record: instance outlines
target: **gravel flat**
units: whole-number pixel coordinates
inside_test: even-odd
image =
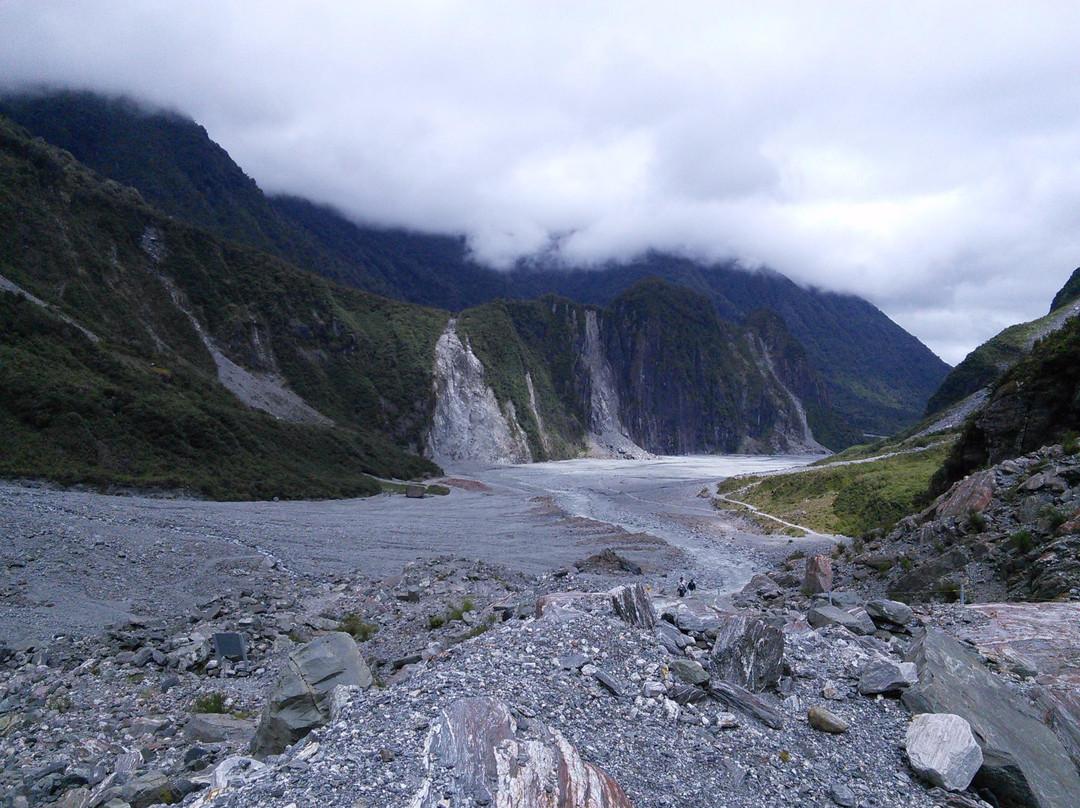
[[[694,495],[703,487],[729,474],[807,462],[805,458],[713,457],[708,458],[661,458],[654,461],[581,461],[471,470],[468,475],[450,476],[451,495],[409,499],[399,495],[336,501],[223,503],[138,496],[119,496],[0,482],[0,640],[10,644],[59,632],[85,633],[133,616],[167,617],[186,612],[195,603],[228,591],[260,588],[272,567],[303,577],[325,579],[336,574],[392,575],[415,558],[447,554],[504,565],[531,575],[562,568],[611,546],[658,577],[696,570],[704,587],[735,592],[757,568],[753,553],[770,542],[739,532]]]

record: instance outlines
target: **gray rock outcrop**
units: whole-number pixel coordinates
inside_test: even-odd
[[[906,735],[906,752],[912,768],[931,783],[951,791],[962,791],[968,787],[983,762],[982,752],[972,733],[971,727],[967,721],[958,715],[927,713],[914,716]]]
[[[652,630],[657,625],[657,616],[651,599],[642,584],[636,584],[632,586],[619,586],[611,591],[612,602],[617,615],[625,621],[633,625]]]
[[[783,671],[784,638],[781,630],[760,619],[743,614],[724,614],[710,655],[712,667],[722,679],[735,683],[753,692],[759,692],[776,685]]]
[[[493,390],[487,381],[482,363],[467,343],[463,343],[456,331],[456,319],[451,319],[436,344],[434,370],[435,405],[428,440],[429,454],[440,464],[466,461],[507,464],[529,462],[532,458],[525,433],[518,422],[511,402],[501,409]]]
[[[317,638],[292,652],[289,656],[287,667],[276,685],[264,711],[252,745],[252,753],[258,757],[278,753],[330,718],[333,689],[340,686],[371,687],[373,678],[352,637],[343,632],[334,632]]]
[[[812,607],[807,613],[807,621],[814,629],[834,624],[841,625],[856,635],[866,635],[871,634],[877,629],[865,609],[859,609],[853,613],[832,605],[820,604]]]
[[[1074,808],[1080,789],[1080,777],[1057,737],[1003,682],[994,677],[978,659],[954,638],[937,629],[927,628],[917,635],[906,658],[918,665],[919,684],[903,692],[902,701],[913,713],[951,713],[961,716],[970,724],[986,759],[996,761],[994,766],[984,765],[977,775],[977,785],[993,793],[1002,806],[1029,805],[1035,808]],[[1028,803],[1013,802],[1008,795],[1026,790],[1032,796]]]

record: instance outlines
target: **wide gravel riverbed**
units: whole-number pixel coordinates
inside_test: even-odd
[[[722,593],[738,590],[749,578],[770,540],[741,533],[697,493],[725,476],[805,464],[814,458],[779,456],[715,456],[629,461],[584,460],[484,469],[449,475],[451,495],[409,499],[399,495],[340,501],[223,503],[53,490],[49,487],[0,483],[0,640],[8,644],[61,631],[88,631],[133,615],[172,616],[226,590],[258,589],[270,566],[322,580],[358,570],[375,577],[394,574],[417,557],[454,555],[507,565],[528,573],[544,573],[579,561],[609,547],[640,564],[661,585],[684,570],[697,576],[703,587]]]

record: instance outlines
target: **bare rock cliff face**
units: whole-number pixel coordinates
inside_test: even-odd
[[[451,319],[436,345],[434,369],[435,403],[431,428],[428,434],[428,454],[440,465],[467,462],[505,464],[530,462],[531,456],[525,433],[519,424],[511,402],[501,408],[491,387],[486,381],[483,365],[467,344],[463,343],[456,333],[456,320]]]
[[[590,441],[590,455],[599,456],[642,458],[650,454],[631,439],[619,418],[620,401],[611,365],[605,354],[601,339],[598,316],[596,310],[588,309],[585,315],[585,333],[580,355],[585,378],[584,393],[588,405]]]

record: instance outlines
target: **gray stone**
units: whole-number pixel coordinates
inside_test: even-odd
[[[620,586],[610,591],[612,602],[618,616],[629,624],[648,629],[653,629],[657,622],[657,616],[650,597],[643,586],[639,583],[632,586]]]
[[[808,711],[807,718],[810,726],[822,732],[833,734],[839,734],[844,732],[849,728],[849,724],[845,720],[821,706],[815,706]]]
[[[808,595],[827,592],[831,590],[834,576],[832,563],[832,559],[824,555],[813,555],[807,561],[806,568],[801,590]]]
[[[842,808],[854,808],[856,804],[856,799],[853,790],[844,784],[833,784],[830,788],[830,796],[834,803]]]
[[[784,719],[781,713],[762,699],[744,688],[729,682],[720,680],[709,683],[706,687],[710,695],[726,705],[756,718],[772,729],[782,729],[784,725]]]
[[[996,769],[985,767],[979,774],[980,787],[988,790],[1005,806],[1004,795],[1016,791],[1018,779],[1023,781],[1034,798],[1026,804],[1039,808],[1076,808],[1075,796],[1080,793],[1080,777],[1059,740],[1049,728],[969,651],[955,639],[938,629],[924,629],[917,634],[906,659],[918,665],[919,683],[905,691],[902,697],[904,705],[914,713],[953,713],[967,720],[979,741],[984,757],[1000,762]]]
[[[855,614],[850,613],[841,608],[824,604],[812,606],[807,615],[807,621],[814,629],[834,624],[841,625],[856,635],[869,635],[874,633],[876,627],[864,609],[859,608]]]
[[[229,740],[250,740],[254,737],[256,727],[253,721],[239,718],[226,714],[218,713],[195,713],[184,727],[184,733],[187,738],[195,742],[210,743],[223,742]]]
[[[426,489],[422,485],[414,484],[407,484],[405,488],[405,494],[407,498],[416,499],[425,498]]]
[[[830,592],[814,595],[812,599],[814,605],[825,604],[836,606],[844,609],[856,606],[862,606],[864,601],[857,593],[845,590],[839,590]]]
[[[782,595],[782,589],[776,582],[767,576],[762,574],[756,574],[751,579],[743,588],[740,592],[740,596],[751,598],[760,598],[766,600],[776,599]]]
[[[674,624],[680,631],[694,635],[704,635],[710,632],[715,632],[720,628],[721,620],[719,613],[703,603],[691,599],[686,601],[680,601],[666,608],[663,613],[663,618]]]
[[[233,632],[221,632],[213,634],[211,638],[215,655],[218,660],[227,659],[235,661],[247,661],[247,655],[243,635]]]
[[[907,756],[912,767],[918,774],[933,784],[951,791],[962,791],[966,789],[983,763],[982,752],[972,733],[970,724],[963,718],[955,714],[923,713],[914,717],[907,730],[905,744]]]
[[[596,669],[592,675],[597,681],[614,695],[619,698],[624,698],[624,688],[615,678],[602,669]]]
[[[168,777],[161,771],[153,770],[133,779],[116,789],[116,795],[133,808],[144,808],[148,806],[161,803],[170,804],[175,801],[175,796]]]
[[[366,688],[372,686],[373,678],[352,637],[343,632],[335,632],[318,638],[293,651],[289,656],[288,663],[266,706],[252,745],[253,754],[260,756],[280,753],[288,746],[328,720],[333,689],[342,685]]]
[[[654,629],[660,642],[669,653],[677,656],[682,654],[684,649],[695,642],[693,638],[681,632],[674,626],[666,621],[659,621],[656,625]]]
[[[671,689],[669,695],[670,699],[680,705],[695,704],[708,700],[709,694],[701,688],[693,685],[685,684],[675,684]]]
[[[866,663],[861,671],[858,683],[858,689],[861,694],[868,695],[895,693],[918,683],[917,666],[909,661],[901,663],[881,656],[875,656]]]
[[[560,666],[565,669],[570,670],[578,670],[588,662],[588,658],[581,654],[574,654],[562,657],[558,661]]]
[[[910,624],[914,616],[913,610],[908,605],[898,601],[883,599],[875,599],[867,602],[865,609],[877,626],[891,628],[895,626],[906,626]]]
[[[685,682],[692,685],[698,685],[706,683],[710,680],[710,675],[701,664],[695,661],[687,659],[676,659],[670,664],[671,672],[677,676]]]
[[[721,616],[722,621],[710,654],[710,661],[720,678],[742,686],[754,693],[776,685],[783,671],[784,640],[782,631],[760,619],[740,614],[726,614]]]

